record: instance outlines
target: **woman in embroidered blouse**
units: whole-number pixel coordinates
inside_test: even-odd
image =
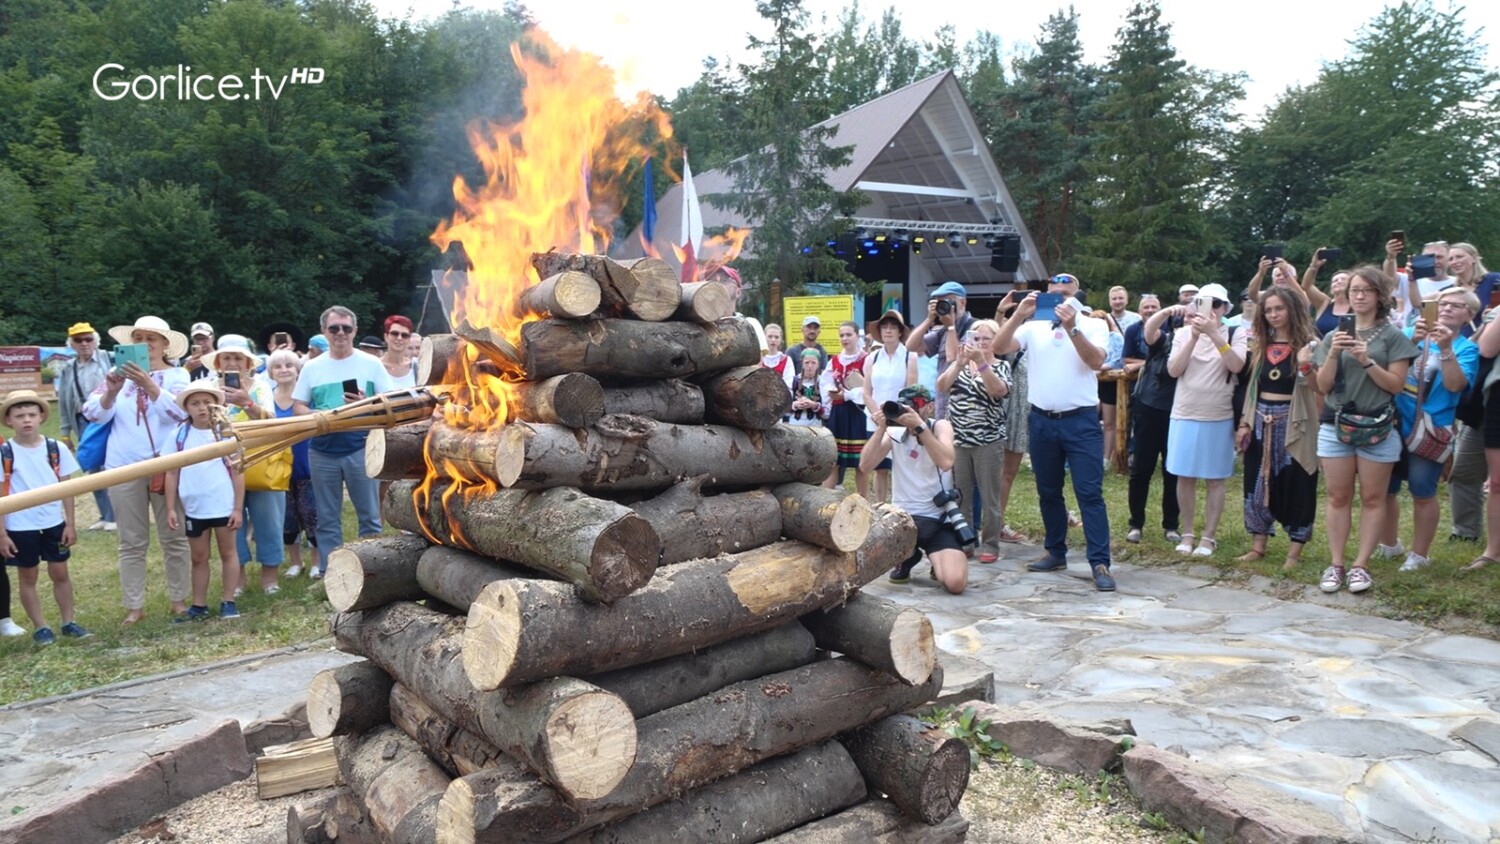
[[[1316,391],[1309,380],[1311,355],[1317,338],[1306,303],[1290,288],[1275,286],[1260,295],[1253,332],[1259,339],[1251,353],[1243,419],[1236,432],[1236,448],[1244,454],[1244,524],[1253,541],[1252,550],[1236,559],[1247,562],[1264,558],[1268,539],[1278,521],[1286,529],[1290,543],[1283,569],[1292,570],[1299,564],[1303,547],[1310,538],[1316,517],[1318,476]]]
[[[129,363],[111,372],[85,403],[82,413],[91,422],[111,424],[104,469],[111,469],[149,459],[171,446],[176,427],[187,418],[174,398],[190,381],[187,371],[168,362],[188,353],[188,337],[171,329],[165,320],[154,316],[143,316],[133,325],[114,326],[108,333],[118,343],[143,343],[149,347],[150,371]],[[167,524],[164,489],[152,491],[150,479],[142,479],[113,486],[108,493],[116,515],[120,579],[127,626],[144,617],[146,574],[146,553],[150,537],[150,516],[154,513],[157,536],[164,557],[168,594],[173,615],[185,613],[190,589],[190,559],[188,542],[182,529],[171,530]]]

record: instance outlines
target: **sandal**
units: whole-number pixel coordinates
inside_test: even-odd
[[[1255,562],[1265,558],[1265,552],[1260,550],[1253,549],[1248,552],[1240,556],[1235,558],[1235,562]]]
[[[1283,571],[1288,572],[1294,571],[1300,567],[1301,561],[1300,556],[1288,556],[1283,565]]]
[[[1489,565],[1500,565],[1500,560],[1483,555],[1481,555],[1459,570],[1462,571],[1477,571]]]
[[[1198,547],[1192,551],[1192,555],[1200,557],[1208,557],[1212,556],[1217,546],[1216,540],[1212,537],[1205,536],[1200,538]]]
[[[122,626],[130,626],[144,619],[144,610],[130,610],[122,621]]]
[[[1193,551],[1193,544],[1194,534],[1190,533],[1182,533],[1179,544],[1173,549],[1180,554],[1191,554]]]

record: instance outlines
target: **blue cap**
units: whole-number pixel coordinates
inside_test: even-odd
[[[309,339],[309,347],[319,350],[321,352],[329,352],[329,346],[327,338],[323,334],[318,334]]]
[[[967,298],[966,290],[962,285],[955,281],[950,280],[943,283],[929,294],[930,299],[936,298],[948,295],[956,295],[960,297]]]

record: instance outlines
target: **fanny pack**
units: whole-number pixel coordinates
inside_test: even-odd
[[[1336,412],[1333,422],[1338,442],[1358,448],[1374,446],[1385,440],[1392,433],[1395,416],[1394,405],[1389,405],[1377,414],[1362,413],[1341,409]]]

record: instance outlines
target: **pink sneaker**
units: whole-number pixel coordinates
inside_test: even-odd
[[[1346,582],[1348,590],[1352,593],[1359,593],[1370,589],[1373,585],[1373,581],[1367,569],[1365,568],[1356,567],[1351,569],[1348,573]]]
[[[1323,573],[1320,583],[1320,589],[1326,593],[1333,593],[1338,591],[1343,584],[1345,569],[1341,566],[1329,566]]]

